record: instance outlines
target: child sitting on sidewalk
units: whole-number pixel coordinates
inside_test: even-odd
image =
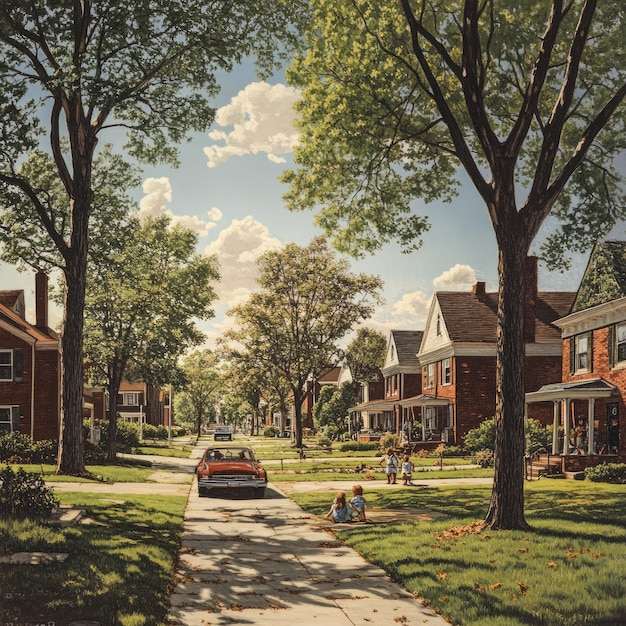
[[[355,509],[356,517],[359,521],[364,522],[368,520],[366,520],[365,509],[366,501],[363,495],[363,487],[359,484],[357,484],[352,487],[352,492],[353,496],[350,502],[351,506]]]

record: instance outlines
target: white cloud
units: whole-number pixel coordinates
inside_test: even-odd
[[[414,292],[404,294],[401,299],[393,304],[393,315],[397,317],[408,317],[412,319],[419,318],[423,318],[429,310],[431,298],[424,291],[418,290]]]
[[[263,81],[249,84],[234,97],[229,104],[217,110],[216,123],[223,127],[232,126],[233,130],[228,133],[221,130],[214,130],[209,133],[209,138],[216,142],[223,141],[225,145],[212,145],[204,148],[209,167],[216,167],[233,157],[265,152],[270,160],[277,163],[282,163],[286,160],[279,155],[292,152],[293,147],[297,140],[297,133],[293,125],[295,117],[293,105],[299,98],[297,89],[281,84],[271,85]]]
[[[218,208],[214,207],[207,212],[208,220],[204,221],[194,215],[187,215],[179,216],[174,214],[166,207],[172,200],[172,188],[168,177],[148,178],[144,181],[142,188],[146,195],[139,202],[139,219],[143,221],[147,216],[158,217],[164,215],[170,218],[173,225],[180,224],[184,227],[195,232],[200,236],[204,236],[217,225],[216,223],[222,217],[222,213]]]
[[[433,284],[437,289],[448,288],[465,288],[476,282],[476,274],[474,269],[468,265],[456,264],[448,270],[444,272],[433,280]]]
[[[220,232],[217,239],[206,247],[205,254],[217,254],[220,268],[221,280],[215,288],[221,302],[225,302],[230,306],[245,300],[250,292],[257,286],[255,281],[258,274],[257,261],[260,255],[268,250],[280,248],[282,244],[278,239],[272,236],[267,227],[250,216],[240,220],[233,220],[229,226]]]

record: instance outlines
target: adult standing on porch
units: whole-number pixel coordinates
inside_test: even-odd
[[[379,461],[379,465],[385,465],[385,470],[388,484],[396,484],[396,479],[398,470],[399,460],[392,447],[388,447],[385,455],[383,455]]]

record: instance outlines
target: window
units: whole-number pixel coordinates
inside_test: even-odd
[[[427,365],[427,382],[426,387],[430,389],[430,388],[434,388],[435,384],[435,365],[436,364],[432,363]]]
[[[13,350],[0,350],[0,380],[5,381],[13,381]]]
[[[593,367],[592,356],[592,338],[590,333],[585,333],[571,338],[570,347],[570,368],[572,372],[592,371]]]
[[[0,434],[9,433],[16,431],[19,431],[19,406],[0,406]]]
[[[442,385],[451,385],[451,358],[447,358],[442,361],[441,377],[441,381]]]
[[[626,324],[616,326],[616,351],[617,362],[621,362],[626,361]]]
[[[122,395],[122,406],[140,406],[139,394],[138,392],[124,392]]]

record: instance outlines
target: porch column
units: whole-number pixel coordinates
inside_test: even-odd
[[[421,410],[421,414],[422,434],[422,441],[426,441],[426,435],[425,437],[426,429],[426,406],[422,404]]]
[[[559,452],[559,443],[558,439],[559,429],[559,425],[560,405],[560,401],[556,400],[558,401],[553,401],[553,416],[552,439],[552,454],[557,455]]]
[[[570,438],[571,404],[570,399],[566,398],[564,401],[564,436],[563,455],[568,455],[570,452]]]
[[[525,444],[526,453],[529,448],[530,439],[530,435],[528,427],[528,404],[526,401],[524,404],[524,417],[523,415],[524,422]]]
[[[588,403],[588,431],[587,435],[588,445],[587,452],[590,456],[595,453],[594,429],[595,403],[595,398],[589,398]]]

